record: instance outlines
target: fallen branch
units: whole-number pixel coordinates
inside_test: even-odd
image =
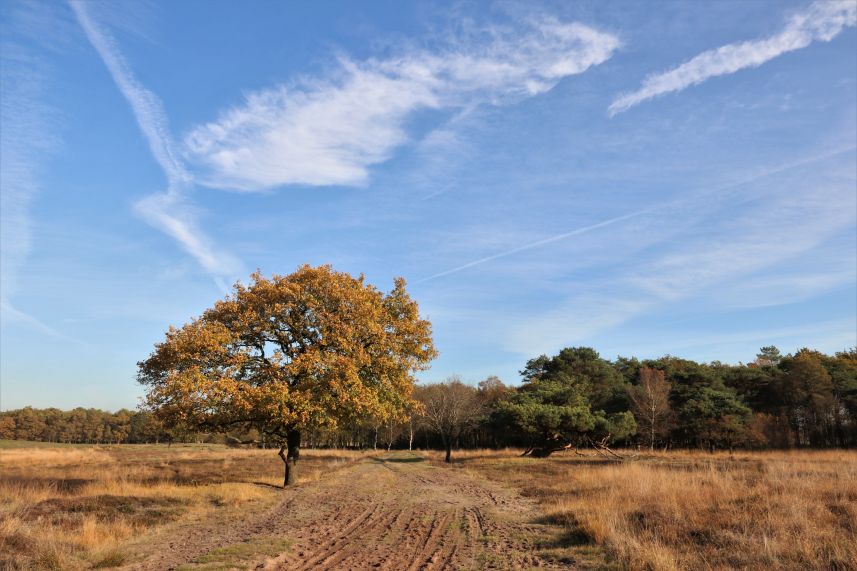
[[[613,451],[608,447],[604,445],[603,449],[614,457],[621,460],[625,460],[623,456]]]
[[[608,459],[615,459],[620,461],[624,461],[624,457],[613,451],[609,447],[606,443],[609,438],[609,435],[596,444],[591,438],[587,437],[587,439],[595,451],[600,455]],[[609,453],[613,458],[612,458],[603,452]]]
[[[590,443],[597,454],[609,460],[613,460],[612,459],[601,451],[596,447],[595,443],[590,440]]]

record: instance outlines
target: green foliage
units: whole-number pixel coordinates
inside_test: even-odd
[[[764,366],[776,366],[782,360],[782,356],[779,350],[776,346],[765,346],[760,349],[760,351],[757,355],[757,364]]]
[[[629,411],[620,412],[607,415],[601,411],[595,414],[596,424],[595,434],[596,438],[605,436],[615,441],[622,441],[636,434],[637,432],[637,423],[633,414]]]
[[[627,384],[622,374],[592,348],[565,348],[553,359],[543,355],[529,361],[522,372],[525,384],[497,409],[495,424],[498,419],[515,428],[529,445],[546,448],[563,446],[570,443],[578,443],[585,437],[624,439],[636,433],[636,421],[628,411]]]
[[[716,382],[711,385],[699,387],[699,390],[693,392],[691,397],[682,404],[679,410],[682,428],[690,438],[694,438],[698,444],[706,443],[709,447],[722,446],[731,447],[741,442],[741,436],[751,418],[751,411],[732,390]]]
[[[538,374],[539,379],[561,379],[575,376],[584,380],[586,384],[585,395],[589,401],[593,410],[603,410],[609,413],[618,412],[628,409],[627,384],[621,373],[608,361],[602,358],[594,349],[586,347],[564,348],[554,358],[546,359],[543,355]]]
[[[673,374],[668,376],[674,385],[671,400],[678,419],[677,437],[696,446],[718,447],[723,446],[731,447],[739,443],[739,435],[750,421],[751,410],[742,401],[735,390],[725,385],[719,371],[722,366],[714,367],[687,362],[671,363]]]
[[[594,429],[596,421],[585,393],[585,383],[574,377],[563,377],[556,379],[533,380],[521,390],[517,391],[509,400],[500,404],[498,413],[506,422],[521,431],[531,443],[542,444],[567,441]]]

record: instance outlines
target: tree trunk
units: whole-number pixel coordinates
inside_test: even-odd
[[[413,447],[414,433],[413,426],[412,422],[409,422],[409,442],[408,451],[412,451]]]
[[[649,391],[649,395],[651,401],[649,409],[649,418],[647,419],[649,423],[650,441],[650,451],[654,451],[655,427],[655,418],[656,414],[655,405],[654,399],[651,398],[651,391]]]
[[[290,430],[287,434],[287,440],[286,445],[281,447],[278,454],[282,459],[284,463],[284,488],[297,482],[297,463],[299,458],[301,438],[301,434],[299,430]]]
[[[450,438],[446,443],[445,446],[446,451],[445,458],[445,462],[447,463],[451,463],[451,457],[452,443]]]
[[[388,434],[387,451],[390,451],[394,440],[395,440],[394,429],[394,424],[392,420],[388,423]]]
[[[654,419],[653,418],[651,429],[650,451],[654,451],[655,433],[655,428]]]

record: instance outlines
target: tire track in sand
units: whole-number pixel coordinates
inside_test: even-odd
[[[430,571],[468,569],[524,569],[534,567],[553,568],[553,564],[538,557],[533,547],[544,534],[544,528],[532,523],[539,515],[534,503],[507,489],[472,477],[453,467],[431,465],[416,453],[399,452],[364,460],[339,471],[327,480],[285,491],[288,496],[276,507],[252,520],[224,529],[210,521],[207,529],[197,534],[201,543],[184,545],[185,561],[179,555],[154,557],[138,565],[136,569],[169,569],[191,562],[210,550],[260,538],[277,538],[290,540],[291,548],[279,555],[258,560],[249,567],[267,571],[347,570]],[[216,529],[222,529],[224,541],[212,538]]]

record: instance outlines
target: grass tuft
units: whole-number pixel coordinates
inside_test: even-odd
[[[94,563],[93,568],[97,569],[118,567],[124,564],[128,559],[125,553],[117,549],[113,549],[99,556],[96,562]]]

